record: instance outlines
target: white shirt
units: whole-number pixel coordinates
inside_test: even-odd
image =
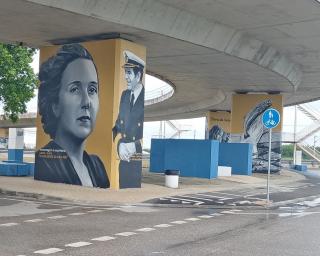
[[[142,90],[143,86],[140,82],[139,84],[137,84],[136,88],[132,91],[131,92],[130,98],[131,100],[131,95],[134,94],[134,105],[136,101],[140,94]]]

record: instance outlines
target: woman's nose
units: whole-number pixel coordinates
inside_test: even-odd
[[[87,91],[83,91],[82,94],[81,103],[81,107],[87,109],[89,109],[91,105],[91,101],[89,95]]]

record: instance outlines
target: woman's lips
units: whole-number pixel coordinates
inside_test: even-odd
[[[77,119],[77,120],[83,122],[87,122],[91,121],[91,118],[88,116],[82,116],[78,118]]]

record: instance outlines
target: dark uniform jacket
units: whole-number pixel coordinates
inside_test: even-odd
[[[53,141],[51,141],[45,146],[36,152],[35,161],[35,168],[34,179],[38,180],[51,182],[58,183],[63,183],[77,185],[82,185],[79,177],[66,151],[63,149]],[[104,165],[98,156],[94,155],[89,155],[85,150],[84,152],[83,159],[84,163],[88,170],[92,183],[94,187],[107,188],[109,187],[109,182]]]
[[[127,90],[123,91],[121,97],[118,117],[115,124],[113,128],[113,139],[120,133],[121,139],[120,137],[119,143],[123,142],[126,143],[131,142],[135,142],[137,154],[142,152],[142,148],[140,140],[142,139],[143,135],[144,108],[144,87],[143,87],[131,111],[130,110],[130,102],[131,90]]]

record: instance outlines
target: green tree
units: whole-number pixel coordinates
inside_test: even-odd
[[[0,101],[3,105],[4,114],[5,118],[8,118],[15,122],[18,118],[18,114],[26,112],[26,104],[34,95],[34,91],[36,88],[37,82],[37,78],[30,65],[33,56],[36,50],[32,48],[14,45],[0,43]]]

